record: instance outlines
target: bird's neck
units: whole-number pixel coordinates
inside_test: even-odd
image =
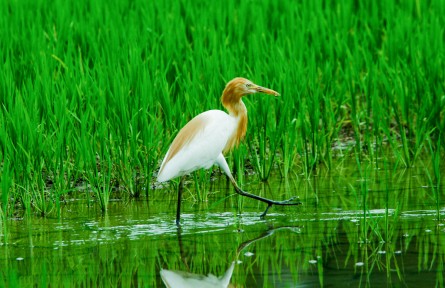
[[[236,122],[236,127],[233,133],[230,137],[224,149],[224,153],[239,145],[240,142],[244,137],[246,133],[248,120],[247,115],[247,110],[245,105],[240,98],[237,103],[229,105],[224,105],[228,111],[230,116],[234,117]]]
[[[243,116],[247,117],[247,110],[245,105],[241,99],[235,103],[231,103],[227,105],[224,105],[224,106],[228,111],[230,116],[237,118],[243,117]]]
[[[247,111],[245,106],[241,99],[242,95],[242,92],[235,86],[231,85],[227,85],[223,92],[221,97],[221,101],[222,105],[226,108],[231,116],[236,117],[237,117],[242,114],[247,114]]]

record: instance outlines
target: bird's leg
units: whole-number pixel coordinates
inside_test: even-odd
[[[273,204],[271,204],[269,203],[265,210],[260,216],[261,219],[264,219],[269,209]],[[297,205],[296,203],[295,205]]]
[[[180,218],[181,202],[182,192],[184,184],[184,176],[182,176],[181,178],[180,176],[180,181],[178,185],[178,197],[176,219],[176,224],[179,228],[180,224]]]
[[[241,195],[244,196],[258,200],[268,204],[266,211],[260,216],[264,217],[267,213],[268,209],[273,205],[299,205],[302,203],[298,201],[296,202],[295,203],[296,197],[293,197],[287,200],[279,201],[273,200],[266,198],[253,194],[247,192],[242,190],[237,184],[233,177],[230,174],[229,178],[231,181],[234,187],[236,192]]]
[[[217,159],[215,163],[222,168],[225,173],[232,183],[234,187],[236,192],[241,195],[261,201],[269,205],[267,206],[266,210],[259,217],[264,218],[267,213],[269,208],[273,205],[301,205],[301,201],[300,203],[296,198],[297,197],[293,197],[287,200],[281,201],[277,201],[261,197],[260,196],[243,191],[237,184],[231,173],[223,154],[220,154]]]

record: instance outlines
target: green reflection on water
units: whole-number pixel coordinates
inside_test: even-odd
[[[341,165],[334,172],[322,171],[308,179],[296,177],[284,182],[273,180],[267,184],[246,180],[244,187],[248,191],[278,196],[286,194],[297,194],[304,203],[301,207],[273,207],[266,220],[260,220],[258,216],[264,208],[262,204],[249,199],[238,200],[237,196],[229,197],[232,192],[223,178],[209,185],[214,193],[209,196],[209,203],[197,204],[191,201],[184,201],[183,226],[179,231],[174,224],[175,194],[159,190],[153,191],[148,201],[111,201],[107,215],[103,216],[99,208],[82,200],[72,201],[63,206],[59,218],[28,217],[11,219],[1,222],[0,249],[0,286],[113,287],[164,287],[160,273],[170,271],[181,277],[187,276],[195,281],[217,281],[226,274],[232,286],[247,287],[343,286],[347,283],[352,286],[443,286],[443,266],[445,254],[445,232],[443,203],[437,203],[436,191],[444,192],[443,187],[432,187],[423,167],[401,170],[377,169],[373,166],[361,167],[359,172],[353,166]],[[204,282],[194,284],[194,287],[204,287]]]

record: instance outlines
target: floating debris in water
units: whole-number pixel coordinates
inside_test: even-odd
[[[21,261],[25,259],[22,257],[17,257],[16,259],[17,261]]]
[[[244,254],[246,257],[250,257],[254,255],[255,254],[251,252],[247,252]]]
[[[316,264],[317,262],[318,261],[313,259],[308,261],[310,262],[308,263],[312,264]]]
[[[425,232],[428,233],[432,232],[432,230],[428,229],[426,229]]]
[[[398,250],[393,253],[399,255],[402,254],[402,251],[400,250]]]
[[[364,262],[357,262],[355,265],[359,267],[364,266]]]
[[[378,251],[378,254],[386,254],[386,251],[382,250]]]

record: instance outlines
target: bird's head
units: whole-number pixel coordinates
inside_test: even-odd
[[[223,93],[224,94],[230,94],[234,97],[239,99],[240,98],[246,95],[258,93],[263,93],[277,96],[281,95],[279,93],[275,91],[255,84],[251,81],[247,79],[239,77],[237,77],[228,82]]]
[[[240,101],[241,97],[252,94],[259,93],[263,93],[276,96],[280,95],[279,93],[271,89],[260,86],[255,84],[251,81],[245,78],[237,77],[228,82],[223,92],[221,99],[223,106],[230,110],[229,106],[232,107]]]

